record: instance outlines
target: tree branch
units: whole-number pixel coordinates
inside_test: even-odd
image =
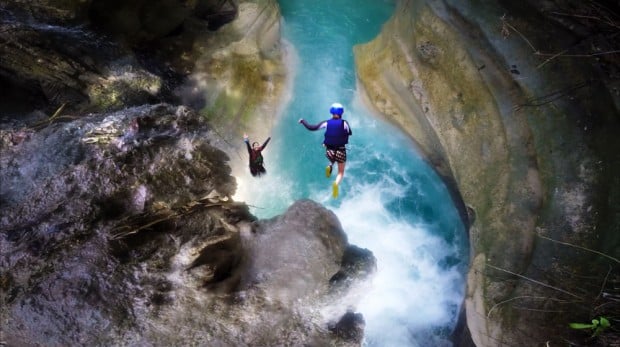
[[[620,264],[620,260],[618,260],[618,259],[601,252],[584,247],[565,242],[563,242],[556,240],[550,238],[536,233],[537,236],[544,239],[560,244],[580,249],[597,254],[613,261],[618,264]]]
[[[490,267],[499,271],[505,272],[518,277],[529,281],[548,288],[558,291],[579,299],[581,300],[583,299],[579,296],[570,292],[564,290],[539,281],[533,279],[523,275],[518,274],[508,270],[497,267],[487,263],[486,266]]]

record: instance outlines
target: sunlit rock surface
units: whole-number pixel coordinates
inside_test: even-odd
[[[355,345],[342,328],[334,334],[327,327],[346,313],[346,307],[335,309],[348,290],[346,286],[335,287],[332,278],[339,273],[340,283],[362,280],[375,269],[372,254],[350,245],[335,215],[311,200],[295,202],[284,215],[268,220],[255,220],[244,203],[231,201],[236,186],[228,165],[228,157],[209,143],[214,136],[204,119],[188,108],[162,104],[132,108],[109,114],[92,114],[69,122],[48,124],[42,129],[2,126],[0,147],[2,215],[0,219],[0,261],[3,343],[14,345],[194,345],[225,346],[260,345]]]
[[[221,121],[225,129],[236,129],[256,118],[261,122],[271,121],[277,110],[275,106],[282,94],[285,72],[281,63],[278,7],[274,0],[247,1],[236,2],[205,0],[188,2],[170,1],[70,1],[48,0],[23,1],[1,0],[0,5],[0,38],[3,43],[0,47],[0,87],[8,96],[0,100],[0,107],[15,114],[44,110],[51,114],[62,105],[76,113],[117,110],[125,107],[165,101],[175,101],[203,111],[203,115],[212,117],[212,122]],[[238,126],[230,128],[230,119]]]
[[[192,105],[209,118],[211,122],[221,130],[222,137],[235,144],[233,148],[239,148],[242,143],[238,140],[245,131],[250,132],[254,138],[266,138],[274,125],[283,104],[289,73],[284,63],[286,53],[280,40],[280,14],[277,1],[273,0],[240,1],[236,18],[219,29],[216,34],[202,35],[194,47],[196,62],[185,85],[178,90],[182,93],[183,103]],[[200,100],[201,94],[207,97]]]
[[[399,1],[399,7],[378,38],[370,43],[356,47],[356,63],[365,98],[384,117],[405,129],[418,144],[421,151],[464,201],[468,214],[472,255],[466,303],[467,322],[476,346],[518,345],[523,346],[541,345],[546,341],[562,344],[572,333],[566,328],[571,320],[589,321],[595,315],[609,315],[615,306],[606,304],[598,293],[614,290],[606,279],[619,277],[620,240],[618,210],[620,195],[620,156],[617,80],[619,69],[616,57],[597,53],[613,50],[613,29],[602,22],[589,22],[579,16],[585,13],[592,14],[596,7],[560,7],[572,3],[536,2],[470,4],[458,1],[416,1]],[[584,285],[583,276],[588,275],[593,281]],[[583,248],[604,252],[603,256]],[[569,57],[582,53],[590,57]]]

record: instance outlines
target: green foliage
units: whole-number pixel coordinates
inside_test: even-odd
[[[607,318],[601,316],[600,319],[593,319],[591,324],[583,323],[570,323],[569,326],[574,329],[591,329],[593,332],[593,337],[598,336],[601,332],[610,327],[610,324]]]

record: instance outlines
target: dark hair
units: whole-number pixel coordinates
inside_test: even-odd
[[[253,142],[252,145],[253,148],[255,145],[261,145],[257,142]]]

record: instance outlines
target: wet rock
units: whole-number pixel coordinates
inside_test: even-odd
[[[196,114],[186,109],[167,105],[131,109],[108,115],[92,115],[70,123],[54,124],[32,134],[20,142],[0,149],[3,215],[0,220],[3,278],[11,272],[7,292],[12,293],[6,306],[11,318],[3,317],[11,334],[6,334],[9,343],[43,342],[58,344],[72,344],[89,340],[88,333],[104,326],[123,324],[132,299],[119,265],[151,260],[153,268],[165,268],[169,251],[160,252],[160,248],[170,241],[168,233],[179,225],[171,215],[155,211],[156,201],[164,200],[176,209],[215,190],[225,197],[233,193],[235,186],[234,180],[226,169],[226,155],[208,145],[207,127]],[[136,210],[132,192],[140,192],[140,211]],[[168,299],[154,295],[153,300],[162,303]],[[162,287],[157,284],[155,293],[162,292]],[[247,209],[239,214],[248,217]],[[192,165],[187,165],[190,156]]]
[[[9,345],[52,344],[56,345],[179,344],[218,345],[333,345],[335,337],[326,332],[326,323],[343,313],[319,313],[338,303],[345,290],[335,295],[330,290],[330,278],[339,271],[354,274],[355,261],[345,254],[354,250],[335,215],[317,203],[307,200],[296,202],[283,215],[261,222],[250,214],[247,205],[231,200],[236,186],[224,153],[210,145],[211,133],[203,118],[188,108],[162,104],[132,108],[110,114],[93,114],[65,123],[53,123],[15,143],[0,146],[2,214],[0,219],[1,283],[3,304],[4,340]]]
[[[328,293],[329,278],[340,269],[339,263],[347,246],[347,238],[334,214],[317,203],[310,200],[296,201],[282,216],[258,223],[253,232],[243,235],[252,255],[242,287],[258,286],[271,293],[282,302],[289,305],[297,301],[313,300]]]
[[[337,323],[329,327],[329,330],[341,339],[348,342],[361,343],[364,337],[364,333],[365,321],[361,313],[356,313],[352,311],[347,311],[341,318]]]
[[[606,42],[599,41],[606,29],[602,23],[586,20],[581,15],[603,15],[619,6],[592,8],[580,1],[499,3],[474,6],[465,2],[448,0],[441,2],[416,0],[399,2],[395,14],[372,42],[354,47],[359,79],[367,98],[385,118],[401,127],[413,138],[429,161],[446,181],[464,221],[469,227],[472,253],[465,306],[467,325],[477,346],[495,346],[499,342],[515,345],[532,345],[544,340],[552,343],[570,339],[565,332],[569,317],[554,312],[582,312],[583,306],[516,298],[555,297],[554,291],[531,283],[552,283],[573,292],[601,292],[593,286],[586,290],[582,278],[591,274],[617,274],[617,263],[581,252],[572,247],[560,247],[551,240],[617,255],[619,219],[606,218],[608,211],[617,210],[620,163],[618,156],[618,98],[614,92],[620,65],[617,56],[610,54],[599,57],[599,43],[609,51],[618,45],[618,38],[604,34]],[[569,56],[576,51],[589,53],[581,60]],[[605,275],[598,275],[597,282],[608,282]],[[522,277],[510,277],[505,270]]]
[[[340,270],[329,279],[332,290],[347,289],[356,281],[363,280],[367,278],[376,271],[376,259],[370,250],[361,248],[354,245],[350,245],[346,248],[342,257]]]

